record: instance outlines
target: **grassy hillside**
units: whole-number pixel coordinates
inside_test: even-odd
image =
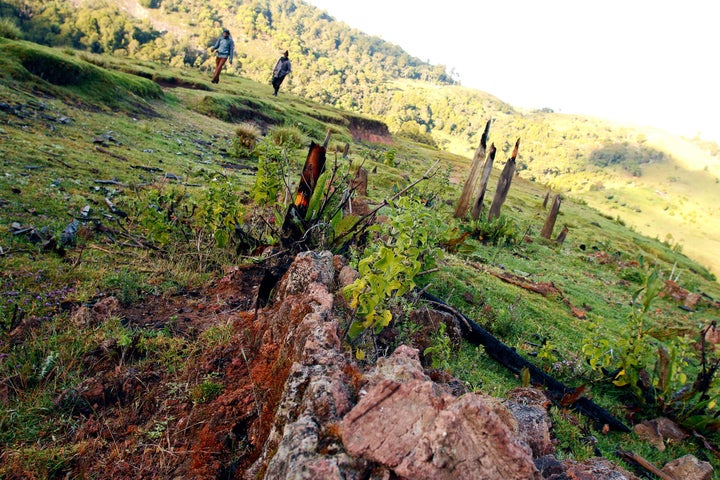
[[[437,161],[439,170],[429,181],[419,183],[405,203],[394,203],[381,211],[396,232],[424,245],[418,260],[435,266],[418,271],[413,281],[477,321],[503,341],[569,385],[586,385],[594,400],[628,423],[670,412],[718,443],[713,417],[718,386],[713,379],[707,411],[680,409],[671,395],[694,381],[700,368],[700,330],[717,319],[720,288],[713,273],[675,248],[680,239],[663,242],[626,227],[623,216],[592,209],[593,194],[606,199],[616,186],[608,179],[601,190],[555,189],[551,193],[565,193],[554,237],[564,225],[570,230],[564,243],[539,238],[548,211],[542,205],[550,183],[522,178],[546,158],[521,158],[529,167],[515,177],[501,219],[490,222],[451,218],[471,159],[430,145],[420,131],[406,130],[390,138],[377,120],[285,93],[272,98],[269,85],[229,74],[215,87],[203,72],[0,39],[0,147],[2,171],[0,178],[0,407],[0,475],[51,478],[75,472],[84,456],[104,451],[103,463],[125,454],[124,461],[137,461],[156,431],[173,438],[181,432],[161,406],[105,405],[101,412],[68,407],[67,396],[91,377],[115,371],[158,382],[167,401],[182,402],[189,409],[213,408],[211,389],[223,389],[221,368],[211,377],[198,373],[208,351],[222,348],[243,337],[213,311],[191,329],[182,326],[177,311],[212,303],[203,288],[233,265],[265,262],[279,247],[277,226],[287,204],[281,178],[296,184],[309,141],[321,142],[330,129],[330,160],[349,172],[361,164],[370,172],[368,200],[374,206],[419,178]],[[695,440],[674,444],[662,453],[633,434],[602,433],[566,409],[552,410],[561,453],[577,460],[600,453],[618,461],[617,444],[660,464],[688,452],[719,465]],[[610,369],[609,356],[637,334],[639,322],[644,356],[655,358],[662,341],[673,349],[673,381],[657,391],[665,406],[642,406],[627,388],[614,387],[611,378],[590,369],[586,354]],[[483,350],[465,343],[453,351],[442,333],[434,332],[426,361],[449,371],[469,387],[499,396],[522,383],[484,354]],[[522,132],[539,124],[548,130],[547,143],[559,149],[555,123],[527,121],[510,110],[491,127],[490,137],[499,149],[485,208],[494,193],[499,169],[507,158],[506,146],[521,137],[521,152],[540,151]],[[410,340],[419,327],[403,314],[413,305],[400,297],[388,299],[397,342]],[[690,308],[668,294],[650,297],[653,274],[678,279],[680,289],[697,295],[700,301]],[[81,323],[73,313],[113,296],[125,311],[93,324]],[[363,352],[368,362],[382,353],[368,331],[356,339],[344,338],[349,353]],[[380,245],[395,247],[388,231],[371,245],[357,245],[347,253],[354,265]],[[154,317],[137,323],[129,318],[159,302],[186,302],[172,310],[152,310]],[[643,166],[643,176],[666,176],[673,172],[662,163]],[[238,445],[221,453],[228,466],[244,453]],[[477,130],[484,114],[467,118]],[[350,144],[349,161],[336,153]],[[121,439],[129,447],[121,452],[112,446]],[[503,104],[485,97],[489,110]],[[173,461],[170,454],[155,451],[165,461]],[[240,230],[259,242],[251,246]],[[553,288],[545,296],[533,287]],[[642,196],[622,201],[641,204]],[[605,351],[601,339],[616,347]],[[370,135],[383,142],[362,141]],[[582,441],[592,435],[597,444]]]
[[[237,43],[238,61],[227,70],[231,74],[266,84],[279,52],[289,49],[295,71],[282,88],[304,98],[376,118],[387,124],[391,132],[464,156],[472,156],[486,120],[494,119],[493,131],[504,140],[497,146],[507,156],[515,138],[522,138],[518,170],[523,177],[583,200],[606,214],[616,217],[645,235],[653,236],[688,254],[718,275],[720,268],[716,255],[719,224],[714,193],[720,178],[720,146],[671,136],[662,132],[588,117],[556,114],[548,111],[522,112],[489,94],[457,86],[442,66],[429,65],[377,37],[369,36],[299,0],[249,0],[215,3],[202,1],[144,0],[61,2],[50,3],[34,1],[22,2],[11,1],[0,4],[5,33],[46,44],[114,55],[116,66],[128,57],[182,68],[180,77],[189,77],[191,71],[209,73],[214,62],[209,48],[222,26],[230,28]],[[154,72],[159,81],[165,72]]]

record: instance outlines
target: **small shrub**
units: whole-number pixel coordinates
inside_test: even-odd
[[[203,195],[197,204],[197,223],[196,232],[207,231],[211,232],[216,245],[221,248],[225,247],[233,236],[236,226],[242,222],[243,210],[239,197],[239,186],[229,178],[217,177],[211,180]]]
[[[106,284],[107,288],[115,293],[119,301],[124,305],[129,305],[141,299],[148,292],[148,287],[144,284],[142,276],[136,272],[131,271],[126,268],[110,275],[106,280]]]
[[[452,357],[451,342],[450,338],[446,333],[446,327],[445,323],[440,323],[438,330],[431,335],[431,346],[425,349],[423,353],[431,357],[431,364],[433,368],[440,369],[449,369]]]
[[[388,326],[393,318],[388,303],[396,301],[415,287],[415,278],[418,273],[433,267],[443,251],[436,246],[447,233],[447,225],[425,205],[424,200],[411,194],[396,201],[386,223],[380,226],[380,237],[387,241],[372,244],[366,251],[357,268],[361,277],[344,289],[344,293],[358,317],[349,328],[348,335],[353,340],[366,330],[371,329],[378,333]]]
[[[643,284],[635,293],[632,303],[632,310],[618,339],[613,341],[602,336],[598,325],[593,326],[594,333],[583,341],[582,351],[592,370],[607,372],[606,378],[616,386],[627,390],[646,411],[647,416],[665,414],[687,428],[709,431],[720,429],[720,423],[717,419],[717,402],[720,397],[717,382],[713,380],[715,368],[706,370],[704,356],[702,370],[694,382],[690,380],[691,339],[680,336],[664,339],[654,337],[652,328],[647,325],[652,303],[662,290],[664,282],[656,269],[645,274]]]
[[[391,148],[386,151],[384,157],[384,164],[389,166],[396,167],[397,165],[396,158],[397,152],[396,150]]]
[[[0,18],[0,36],[9,39],[14,40],[23,39],[23,33],[21,29],[9,18]]]
[[[222,392],[225,387],[221,384],[213,381],[207,380],[202,383],[192,388],[190,394],[192,401],[196,403],[207,403],[218,397]]]
[[[256,174],[256,180],[251,192],[251,196],[255,202],[261,205],[266,205],[276,201],[279,192],[284,185],[284,180],[282,166],[283,156],[281,151],[274,145],[269,142],[264,141],[257,147],[258,155],[258,170]]]

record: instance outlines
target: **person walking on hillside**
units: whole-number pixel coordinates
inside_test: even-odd
[[[273,71],[272,83],[274,90],[273,96],[277,96],[280,86],[287,75],[291,73],[291,63],[288,57],[290,53],[286,50],[280,58],[276,64]]]
[[[212,83],[218,84],[221,71],[226,62],[232,64],[234,56],[234,42],[228,29],[224,27],[221,37],[217,39],[216,44],[210,49],[216,52],[216,66],[212,80]]]

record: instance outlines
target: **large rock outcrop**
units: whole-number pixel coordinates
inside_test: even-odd
[[[543,479],[547,478],[634,479],[633,475],[601,459],[579,463],[556,460],[551,439],[547,402],[541,391],[518,388],[509,399],[495,399],[432,380],[421,364],[419,350],[403,345],[370,368],[361,368],[343,346],[339,332],[347,325],[347,320],[337,318],[334,297],[337,284],[348,276],[343,262],[327,253],[300,254],[275,289],[271,305],[258,314],[257,321],[266,323],[262,340],[264,345],[282,346],[282,361],[291,363],[271,426],[255,462],[242,476],[247,479],[465,479]]]

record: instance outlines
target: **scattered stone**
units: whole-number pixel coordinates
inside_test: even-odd
[[[552,423],[547,410],[549,402],[542,393],[534,389],[515,389],[510,395],[509,399],[504,403],[515,418],[518,426],[518,437],[531,447],[534,458],[555,453],[555,448],[550,433]]]
[[[655,419],[647,420],[635,425],[634,430],[637,435],[642,439],[650,443],[660,451],[665,451],[666,447],[665,440],[678,442],[683,440],[689,436],[676,424],[667,418],[662,417]]]
[[[565,476],[559,476],[558,479],[599,480],[638,480],[640,478],[603,458],[591,458],[581,462],[576,462],[568,459],[564,462],[567,468]]]
[[[670,462],[663,467],[661,470],[676,479],[689,480],[711,480],[713,477],[713,468],[709,462],[701,461],[694,456],[689,454]]]
[[[344,266],[340,271],[338,275],[338,280],[339,288],[341,289],[351,284],[360,277],[359,273],[353,268],[348,266]]]
[[[65,247],[74,246],[76,241],[77,232],[81,225],[78,220],[74,219],[62,232],[60,238],[60,242],[61,246]]]

